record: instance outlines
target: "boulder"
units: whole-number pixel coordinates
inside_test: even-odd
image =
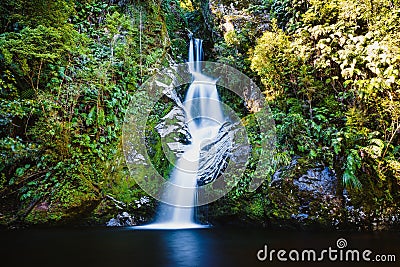
[[[137,224],[133,216],[132,216],[127,212],[123,212],[119,214],[114,218],[110,219],[107,223],[106,226],[111,227],[130,226],[132,226],[137,225]]]
[[[174,106],[168,114],[163,117],[160,122],[155,128],[160,135],[162,139],[162,143],[164,151],[170,162],[175,162],[182,154],[185,151],[186,147],[190,142],[192,137],[191,137],[186,120],[186,116],[185,112],[184,107],[175,89],[169,87],[165,87],[162,93],[174,102]]]
[[[247,159],[247,155],[250,151],[250,148],[247,144],[247,142],[237,142],[237,139],[244,141],[239,138],[235,138],[235,135],[241,130],[241,126],[239,122],[233,124],[229,123],[223,124],[219,130],[217,136],[211,140],[202,144],[200,152],[199,170],[197,177],[197,184],[200,186],[210,183],[217,179],[224,171],[228,165],[229,162],[232,161],[240,166],[244,165]]]
[[[337,194],[337,189],[338,183],[336,175],[331,169],[322,165],[307,169],[303,169],[298,162],[299,158],[295,158],[287,167],[275,173],[270,183],[268,199],[269,198],[271,202],[270,212],[272,220],[275,224],[283,227],[288,226],[306,228],[309,226],[316,226],[324,228],[338,228],[339,223],[343,221],[344,216],[342,206],[343,199],[341,194]]]
[[[190,143],[191,137],[187,125],[185,121],[185,112],[182,107],[183,106],[178,105],[173,107],[171,111],[167,115],[163,117],[160,123],[155,127],[157,131],[160,135],[162,139],[162,143],[164,147],[164,151],[171,151],[177,159],[179,158],[186,149],[186,145]],[[172,162],[176,161],[173,158]]]
[[[305,228],[314,227],[335,229],[358,230],[381,230],[398,229],[400,224],[400,211],[398,206],[388,203],[383,203],[379,206],[368,194],[372,193],[367,190],[347,190],[342,188],[339,184],[335,172],[328,168],[321,165],[313,167],[298,157],[295,157],[288,166],[276,172],[271,180],[267,197],[270,201],[269,210],[268,212],[272,225],[285,228]]]

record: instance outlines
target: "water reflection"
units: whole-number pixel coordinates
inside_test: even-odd
[[[87,267],[94,266],[98,267],[109,266],[134,267],[138,266],[155,267],[204,266],[208,267],[231,266],[274,266],[288,266],[288,262],[270,261],[259,262],[256,256],[257,252],[267,244],[269,249],[314,249],[318,250],[335,247],[337,238],[345,238],[348,243],[348,248],[364,250],[369,249],[375,253],[384,254],[395,254],[397,262],[379,264],[375,262],[363,263],[362,267],[398,266],[400,239],[400,232],[358,233],[328,232],[294,232],[262,230],[263,229],[223,228],[190,229],[182,230],[143,230],[128,228],[85,228],[81,229],[37,229],[10,231],[0,231],[0,238],[2,247],[0,251],[1,266],[80,267]],[[290,262],[289,266],[303,267],[336,266],[360,266],[355,262],[331,262]]]
[[[199,230],[195,231],[191,230],[178,230],[176,231],[171,231],[165,232],[165,235],[163,237],[164,244],[165,258],[167,259],[166,266],[215,266],[215,260],[214,254],[216,253],[215,250],[209,247],[208,240],[206,236],[204,231]]]

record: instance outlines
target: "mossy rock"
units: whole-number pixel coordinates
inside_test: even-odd
[[[337,228],[343,217],[343,199],[341,195],[337,193],[337,180],[335,174],[330,170],[317,164],[313,164],[305,159],[295,158],[289,166],[275,174],[268,190],[268,198],[270,202],[267,212],[274,226],[285,228],[325,228],[323,229]]]
[[[38,202],[24,219],[24,222],[30,224],[62,224],[75,223],[82,224],[80,220],[92,212],[98,205],[101,199],[100,195],[97,189],[88,182],[87,181],[86,186],[83,185],[76,187],[68,183],[63,187],[50,199]]]

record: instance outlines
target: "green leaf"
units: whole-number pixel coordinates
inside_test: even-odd
[[[104,109],[100,107],[98,110],[98,116],[97,121],[99,126],[105,126],[105,118]]]
[[[96,106],[93,106],[88,114],[88,115],[86,119],[86,125],[89,126],[93,125],[94,119],[95,121],[96,113]]]
[[[20,177],[24,174],[25,170],[25,168],[19,167],[21,168],[17,168],[15,172],[16,175]]]

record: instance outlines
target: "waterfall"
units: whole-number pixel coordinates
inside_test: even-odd
[[[188,61],[190,62],[194,62],[195,61],[194,54],[195,53],[194,46],[194,42],[193,38],[190,39],[189,48],[189,54],[188,58],[189,57]]]
[[[196,205],[197,177],[199,166],[201,146],[206,140],[211,140],[217,136],[219,130],[224,122],[224,117],[219,97],[216,86],[216,80],[203,74],[201,69],[203,57],[202,40],[191,38],[189,45],[189,68],[193,78],[192,82],[186,93],[185,99],[183,103],[186,116],[186,121],[190,133],[192,137],[191,143],[177,161],[175,167],[170,176],[169,182],[177,186],[168,187],[164,189],[164,198],[170,200],[167,202],[178,204],[174,206],[162,203],[160,205],[157,217],[154,223],[144,227],[148,228],[167,229],[194,228],[202,226],[196,223],[194,217],[194,209]]]

